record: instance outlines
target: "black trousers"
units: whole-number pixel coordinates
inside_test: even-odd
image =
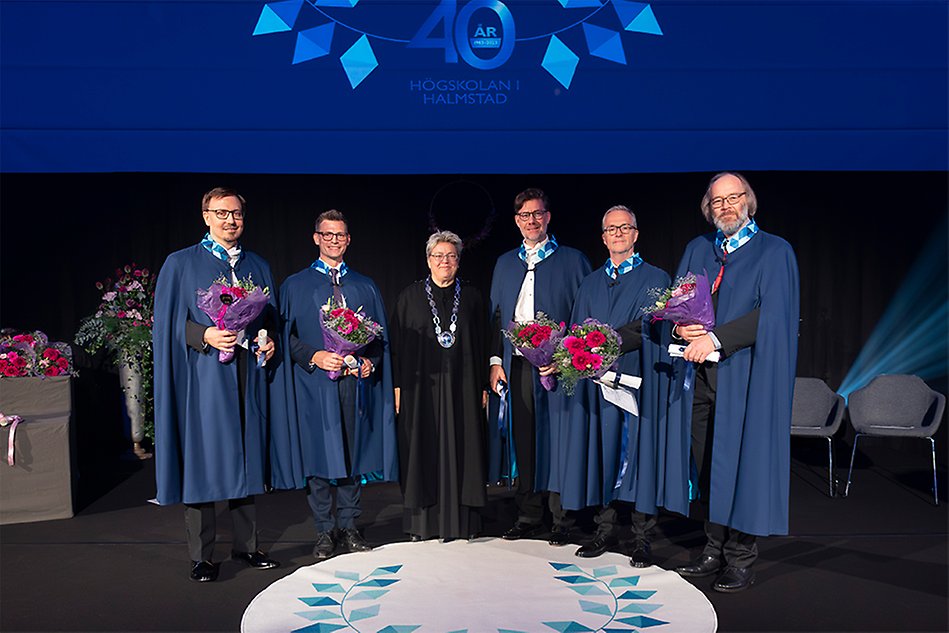
[[[185,505],[185,518],[188,550],[192,561],[211,561],[216,539],[216,511],[214,502]],[[240,499],[232,499],[227,501],[233,532],[233,551],[247,553],[257,551],[256,510],[253,496]]]
[[[724,560],[727,565],[738,567],[750,567],[759,556],[755,536],[729,527],[713,523],[708,520],[709,497],[714,429],[714,415],[716,398],[717,368],[712,363],[706,363],[697,369],[694,381],[694,395],[692,413],[692,456],[695,461],[699,479],[699,499],[692,504],[693,509],[692,516],[705,520],[705,530],[707,541],[703,554]]]
[[[536,432],[533,381],[533,375],[536,369],[522,357],[514,355],[511,361],[510,383],[512,428],[518,471],[518,477],[515,500],[518,510],[518,522],[534,525],[542,523],[544,511],[544,492],[535,491],[534,484],[536,469]],[[568,528],[573,524],[574,518],[562,509],[559,493],[549,492],[547,503],[552,515],[553,525]]]
[[[330,485],[329,480],[313,477],[308,479],[307,500],[318,532],[328,532],[336,528],[347,529],[354,529],[356,520],[360,516],[361,478],[348,477],[344,479],[338,479],[335,486]],[[344,376],[338,380],[337,385],[342,426],[343,448],[347,472],[352,472],[352,448],[355,444],[356,402],[356,377]],[[333,499],[334,495],[336,508],[335,515],[333,511]]]
[[[617,508],[617,501],[601,507],[594,519],[597,526],[597,534],[605,536],[618,536],[620,529],[620,514]],[[637,541],[649,541],[652,532],[657,522],[655,515],[650,515],[633,510],[630,517],[630,526],[633,539]]]

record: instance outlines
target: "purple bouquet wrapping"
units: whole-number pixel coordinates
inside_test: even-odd
[[[344,356],[354,354],[364,348],[381,334],[383,329],[381,325],[370,319],[360,309],[352,310],[345,306],[345,301],[341,306],[331,296],[321,308],[319,314],[319,321],[323,336],[325,350]],[[336,380],[343,374],[343,370],[327,371],[330,380]]]
[[[715,318],[708,277],[704,274],[699,275],[689,272],[683,277],[677,279],[671,287],[654,289],[649,293],[657,299],[654,304],[644,309],[644,313],[650,315],[653,321],[665,320],[684,325],[702,325],[707,331],[713,329],[715,324]]]
[[[235,332],[245,329],[250,323],[260,315],[269,300],[269,288],[256,286],[249,275],[245,280],[239,280],[237,284],[231,285],[222,277],[213,282],[208,289],[198,289],[196,292],[198,296],[197,307],[207,314],[219,329]],[[233,352],[219,351],[219,361],[223,363],[231,360],[234,356]]]
[[[502,330],[503,334],[530,364],[538,368],[551,364],[558,345],[564,336],[565,326],[562,322],[558,324],[550,319],[543,312],[538,312],[534,321],[520,322],[511,321],[507,330]],[[556,375],[541,376],[540,381],[546,391],[552,391],[557,383]]]

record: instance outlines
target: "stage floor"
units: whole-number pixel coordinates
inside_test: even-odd
[[[315,533],[302,492],[277,492],[257,499],[261,545],[283,564],[278,570],[252,571],[229,559],[230,539],[226,515],[220,520],[217,559],[222,561],[219,581],[200,585],[189,581],[182,507],[159,507],[146,502],[154,493],[153,463],[118,463],[108,484],[91,491],[88,477],[74,519],[0,527],[0,631],[239,631],[244,610],[264,588],[314,562],[311,553]],[[940,471],[941,505],[933,505],[922,449],[908,457],[880,447],[858,462],[849,498],[829,499],[821,453],[795,441],[792,448],[791,535],[761,539],[757,584],[745,593],[724,596],[711,590],[712,578],[691,581],[715,607],[719,631],[949,631],[947,541],[946,471]],[[365,488],[362,523],[366,537],[375,545],[403,541],[399,488],[393,484],[377,484]],[[702,543],[701,527],[677,516],[661,516],[654,544],[657,565],[667,569],[686,561]],[[485,536],[499,535],[511,524],[514,515],[512,494],[504,488],[491,488],[485,518]],[[553,558],[564,557],[570,550],[550,548]]]

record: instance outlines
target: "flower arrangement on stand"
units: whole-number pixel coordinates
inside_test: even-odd
[[[110,278],[96,283],[96,288],[103,293],[100,304],[94,314],[83,319],[75,338],[76,343],[92,355],[104,348],[114,355],[114,360],[119,370],[120,382],[125,398],[126,409],[129,415],[134,454],[143,460],[152,456],[140,445],[145,437],[153,438],[154,423],[152,335],[155,277],[148,269],[133,263],[115,271],[115,279]]]
[[[567,395],[573,395],[577,384],[584,378],[598,378],[608,371],[619,357],[621,340],[616,331],[612,327],[589,317],[580,324],[574,324],[570,326],[568,335],[563,338],[560,345],[555,351],[553,360],[558,366],[564,390]]]

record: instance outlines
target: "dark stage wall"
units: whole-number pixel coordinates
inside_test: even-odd
[[[611,204],[624,203],[637,212],[641,232],[639,249],[646,260],[672,272],[687,240],[708,229],[697,207],[710,174],[507,176],[348,176],[144,174],[3,174],[0,189],[2,245],[0,256],[0,324],[5,327],[42,329],[58,340],[71,340],[81,318],[94,310],[99,300],[95,282],[111,274],[115,267],[134,261],[157,270],[168,253],[197,242],[205,231],[198,208],[203,191],[223,183],[243,192],[249,203],[244,244],[269,260],[278,281],[310,263],[317,255],[311,239],[313,217],[327,208],[336,207],[348,215],[353,239],[347,263],[376,279],[390,307],[400,289],[426,273],[422,247],[429,232],[430,209],[439,225],[466,236],[478,233],[496,209],[495,226],[486,239],[463,255],[461,273],[487,292],[495,258],[520,240],[512,219],[511,200],[528,185],[544,188],[551,197],[551,230],[561,242],[584,250],[596,267],[606,259],[599,231],[600,216]],[[849,173],[747,173],[759,199],[758,221],[762,229],[785,237],[797,251],[801,274],[801,327],[798,375],[821,377],[836,389],[927,241],[935,236],[946,243],[947,173]],[[933,344],[946,345],[946,324],[933,333]],[[932,278],[945,285],[945,260]]]

